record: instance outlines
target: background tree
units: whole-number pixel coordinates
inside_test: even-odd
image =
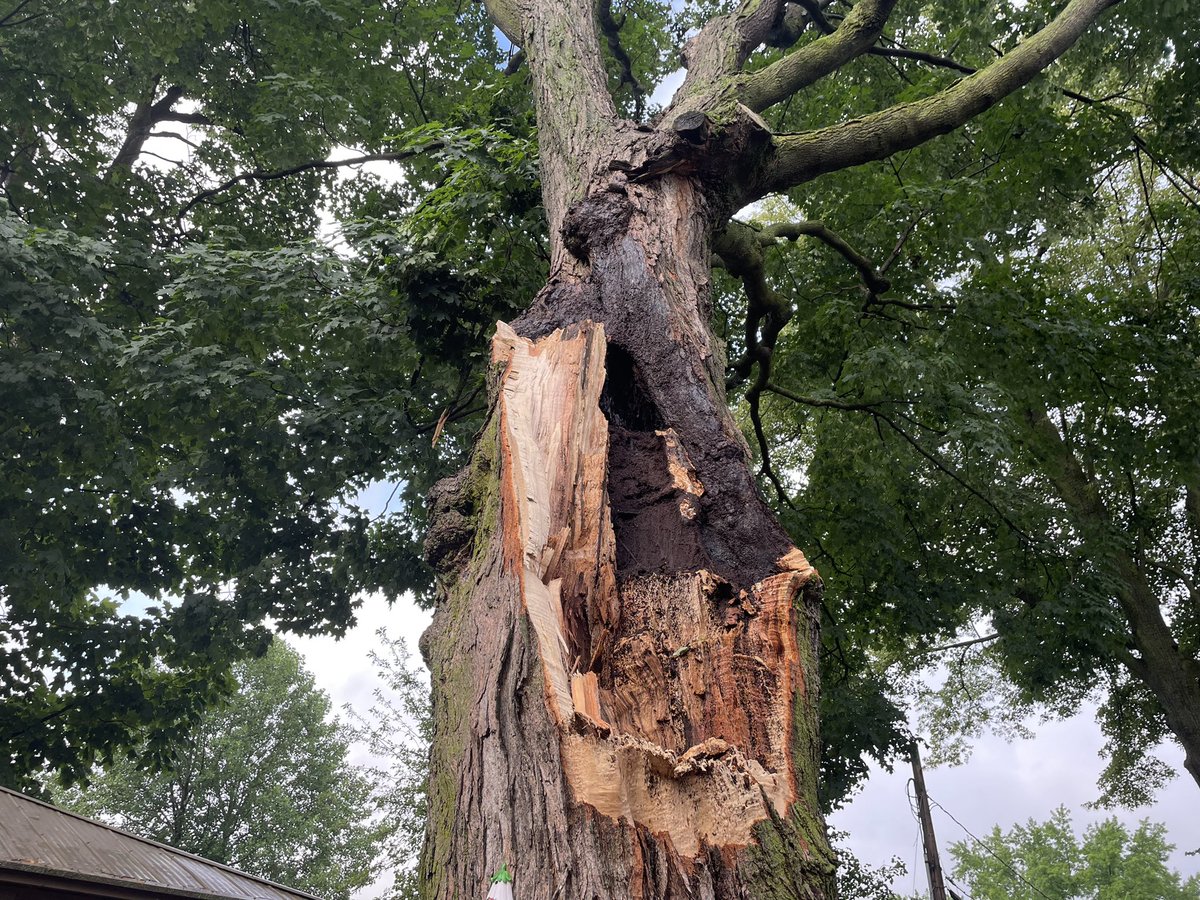
[[[131,756],[118,756],[110,765],[91,774],[88,784],[53,790],[56,803],[84,815],[108,821],[134,833],[324,898],[344,898],[370,883],[378,871],[382,828],[376,820],[368,775],[347,762],[349,734],[333,719],[329,700],[303,668],[297,653],[276,640],[263,657],[234,665],[237,688],[226,703],[208,709],[175,749],[172,769],[148,772]]]
[[[1076,836],[1066,810],[1059,808],[1045,824],[1031,820],[1004,833],[997,826],[987,840],[974,844],[956,841],[949,849],[955,861],[955,875],[972,897],[988,900],[1035,900],[1048,897],[1057,900],[1106,900],[1120,898],[1161,898],[1165,900],[1187,900],[1200,896],[1200,878],[1194,876],[1185,882],[1167,866],[1167,856],[1173,848],[1166,842],[1162,826],[1143,821],[1132,833],[1113,818],[1088,827],[1081,840]]]
[[[428,809],[428,765],[432,727],[428,675],[411,657],[403,638],[390,638],[382,628],[378,633],[383,648],[369,654],[381,684],[373,692],[373,702],[366,714],[346,708],[351,718],[351,734],[377,761],[365,771],[373,787],[374,802],[383,815],[385,865],[394,878],[388,897],[397,900],[416,900],[419,896],[418,862],[423,841]]]

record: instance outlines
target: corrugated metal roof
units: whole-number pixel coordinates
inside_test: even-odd
[[[43,873],[73,880],[118,884],[137,889],[228,900],[318,900],[309,894],[294,890],[48,805],[0,787],[0,882],[5,870]]]

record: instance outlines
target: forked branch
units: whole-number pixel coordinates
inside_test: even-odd
[[[741,0],[736,9],[729,13],[713,17],[687,44],[683,53],[683,63],[689,72],[678,94],[682,98],[707,91],[729,76],[737,74],[755,49],[769,41],[783,15],[786,5],[785,0]]]
[[[766,245],[773,245],[778,238],[794,241],[803,236],[814,237],[837,252],[857,269],[865,287],[873,294],[885,293],[891,286],[890,282],[882,276],[871,261],[852,246],[839,234],[831,230],[821,221],[806,220],[797,222],[777,224],[765,227],[759,233],[760,242]]]
[[[739,94],[743,103],[753,110],[761,111],[788,98],[870,49],[880,35],[897,0],[860,0],[836,29],[764,68],[739,78]],[[813,3],[813,10],[819,15],[820,9]]]
[[[632,61],[621,42],[620,31],[625,21],[619,22],[612,15],[612,0],[599,0],[597,7],[597,18],[601,33],[611,54],[618,65],[620,86],[629,86],[633,98],[636,118],[640,120],[643,116],[645,101],[645,90],[633,71]]]
[[[381,161],[403,161],[442,147],[442,141],[432,141],[419,147],[402,151],[376,153],[335,160],[312,160],[289,167],[275,170],[255,170],[238,175],[212,188],[200,192],[185,204],[177,214],[177,219],[183,219],[197,206],[243,183],[262,182],[282,179],[309,171],[329,170]]]
[[[1100,14],[1120,0],[1072,0],[1049,25],[1019,44],[1014,50],[978,72],[923,100],[901,104],[882,111],[814,131],[775,137],[774,157],[763,179],[750,199],[805,183],[821,175],[879,159],[919,145],[936,136],[953,131],[1034,79],[1037,75],[1074,44]]]

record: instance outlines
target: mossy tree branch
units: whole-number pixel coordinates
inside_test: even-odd
[[[713,17],[687,44],[683,52],[683,63],[687,70],[687,76],[677,95],[679,99],[706,93],[720,85],[723,80],[738,73],[754,50],[770,40],[784,14],[787,5],[785,0],[741,0],[736,9],[729,13]]]
[[[752,110],[761,111],[786,99],[870,49],[880,35],[897,0],[860,0],[834,31],[823,36],[764,68],[739,78],[738,93],[742,102]]]
[[[880,159],[919,145],[939,135],[953,131],[1032,80],[1074,44],[1084,32],[1103,12],[1120,0],[1072,0],[1049,25],[1020,43],[1014,50],[978,72],[923,100],[901,104],[879,112],[809,132],[775,136],[772,158],[750,200],[799,185],[827,173]]]

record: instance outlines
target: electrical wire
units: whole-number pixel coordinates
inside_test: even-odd
[[[957,892],[947,890],[953,896],[957,896],[961,900],[973,900],[972,896],[954,878],[947,874],[946,879],[957,888]]]
[[[929,802],[940,810],[948,817],[977,844],[999,862],[1018,880],[1029,888],[1035,893],[1046,900],[1054,900],[1052,898],[1023,876],[1020,872],[1001,856],[988,844],[976,836],[952,814],[932,797],[927,795]]]

